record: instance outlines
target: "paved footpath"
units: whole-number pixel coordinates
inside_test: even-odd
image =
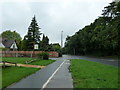
[[[71,73],[70,75],[68,68],[70,64],[69,61],[70,60],[61,59],[57,58],[56,62],[53,63],[44,68],[43,68],[35,73],[36,74],[33,74],[25,78],[18,82],[13,84],[6,88],[6,89],[15,88],[39,88],[37,89],[44,88],[42,89],[47,88],[73,88],[73,82],[71,77]]]
[[[51,78],[50,82],[47,84],[45,88],[73,88],[73,84],[72,80],[71,76],[72,78],[71,74],[70,74],[68,69],[70,65],[70,61],[69,60],[65,60],[65,61],[61,67],[58,71],[53,77],[54,78]]]

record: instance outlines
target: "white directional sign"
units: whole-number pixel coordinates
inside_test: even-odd
[[[38,49],[38,44],[35,44],[34,47],[34,49]]]

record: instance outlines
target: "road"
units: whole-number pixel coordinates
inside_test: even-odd
[[[71,74],[68,69],[70,65],[70,63],[69,59],[81,59],[90,61],[97,62],[104,64],[115,66],[119,66],[118,62],[120,61],[116,60],[110,59],[94,58],[82,56],[77,56],[67,55],[63,55],[63,57],[57,58],[50,58],[55,60],[57,61],[53,63],[42,69],[38,71],[34,74],[31,75],[26,78],[25,78],[20,81],[9,86],[8,88],[39,88],[37,89],[44,88],[73,88],[73,81],[71,75]]]
[[[83,56],[79,56],[67,55],[63,55],[62,59],[63,58],[68,59],[81,59],[90,61],[97,62],[104,64],[115,66],[116,66],[120,67],[120,63],[119,65],[120,61],[120,60],[111,59],[99,58],[91,57]]]

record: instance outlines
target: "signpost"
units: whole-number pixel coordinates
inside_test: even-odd
[[[38,44],[34,44],[34,48],[32,58],[34,54],[35,57],[35,50],[38,50]]]
[[[61,49],[63,46],[63,39],[62,41],[63,37],[63,31],[61,31]]]
[[[38,50],[38,44],[35,44],[34,47],[34,49]]]

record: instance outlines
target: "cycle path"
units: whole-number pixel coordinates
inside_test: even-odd
[[[18,82],[11,85],[6,88],[6,89],[15,88],[38,88],[40,90],[42,87],[42,89],[45,88],[56,88],[54,87],[59,88],[71,88],[73,87],[71,75],[69,72],[68,68],[69,66],[70,65],[69,61],[65,60],[66,59],[61,59],[57,58],[56,62],[53,63],[44,68],[43,68],[35,73],[23,79]],[[64,81],[66,84],[63,85]],[[69,64],[65,64],[68,63],[69,63]],[[54,84],[53,82],[54,80]]]

